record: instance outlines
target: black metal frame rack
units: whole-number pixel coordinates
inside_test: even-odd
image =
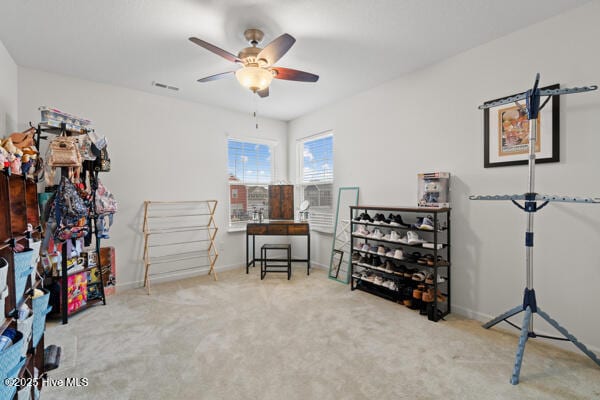
[[[411,296],[410,288],[416,288],[418,284],[424,284],[428,287],[433,287],[435,295],[427,313],[430,320],[435,321],[442,319],[451,312],[451,275],[450,208],[369,206],[359,205],[350,207],[351,231],[351,245],[353,254],[357,252],[362,255],[368,254],[379,257],[384,261],[390,260],[393,265],[398,267],[403,266],[408,269],[416,269],[433,275],[433,283],[429,284],[414,281],[395,270],[391,270],[353,260],[351,266],[351,290],[359,289],[399,303]],[[373,217],[375,213],[385,213],[400,214],[405,223],[415,223],[417,217],[432,216],[434,227],[432,231],[380,223],[373,223],[355,220],[363,211]],[[421,244],[410,245],[399,242],[355,234],[358,226],[389,232],[393,231],[404,233],[411,230],[416,232],[429,243],[433,243],[433,248],[426,248]],[[355,247],[358,241],[363,241],[370,246],[375,244],[387,246],[393,250],[400,249],[406,252],[415,251],[433,255],[433,266],[419,263],[415,260],[402,260],[370,251],[366,252]],[[397,289],[395,290],[364,279],[358,272],[363,269],[368,270],[372,274],[395,282]],[[446,300],[442,302],[438,301],[438,293],[444,295]],[[444,277],[443,282],[438,282],[438,277]],[[445,262],[438,261],[439,255]]]
[[[68,270],[68,260],[70,255],[68,251],[68,242],[63,243],[62,250],[61,276],[60,277],[61,297],[60,301],[61,305],[60,314],[63,325],[68,323],[68,316],[83,310],[100,302],[106,306],[106,300],[102,275],[102,266],[100,262],[100,246],[101,240],[97,231],[97,220],[98,216],[95,209],[95,193],[97,188],[98,176],[98,171],[93,171],[90,181],[92,192],[92,211],[90,215],[92,222],[92,233],[95,238],[97,261],[97,265],[90,267],[71,273]],[[101,297],[90,300],[85,305],[70,313],[68,311],[68,277],[74,274],[89,271],[97,267],[100,272],[99,286]],[[38,124],[36,128],[35,142],[38,149],[40,149],[40,140],[49,138],[46,136],[40,136],[44,133],[59,135],[64,133],[69,136],[73,134],[66,129],[66,124],[62,123],[60,128],[55,127],[43,124]],[[62,167],[61,169],[61,176],[68,176],[68,168]],[[76,239],[71,239],[71,243],[74,247]],[[86,133],[84,130],[76,134],[82,134]]]

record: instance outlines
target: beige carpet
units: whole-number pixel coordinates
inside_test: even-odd
[[[351,292],[348,287],[327,279],[325,272],[317,270],[309,278],[298,265],[290,282],[273,273],[261,282],[257,269],[247,276],[241,269],[220,274],[218,283],[202,277],[153,286],[153,295],[147,296],[143,289],[129,291],[110,297],[107,306],[98,306],[74,316],[66,326],[54,323],[48,325],[46,344],[59,344],[63,349],[61,367],[50,373],[50,378],[85,377],[90,380],[87,388],[43,388],[44,399],[333,399],[600,399],[600,369],[583,355],[560,350],[537,341],[529,341],[519,386],[509,384],[517,338],[515,334],[481,328],[478,322],[455,317],[435,323],[402,306],[360,291]]]

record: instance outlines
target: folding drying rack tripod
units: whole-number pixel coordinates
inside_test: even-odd
[[[527,193],[519,195],[503,195],[469,196],[470,200],[508,200],[527,213],[527,230],[525,234],[526,258],[526,287],[524,291],[523,303],[495,318],[483,325],[487,330],[500,322],[505,321],[521,331],[511,382],[514,385],[518,384],[521,366],[528,338],[542,337],[550,339],[570,341],[584,353],[600,366],[600,359],[556,321],[538,307],[533,286],[533,257],[534,235],[533,229],[534,213],[540,210],[550,202],[587,203],[600,203],[600,198],[585,198],[564,196],[544,195],[536,193],[534,188],[535,180],[535,146],[537,138],[537,120],[539,112],[547,103],[552,96],[571,94],[596,90],[597,86],[542,90],[538,88],[540,76],[538,72],[533,88],[522,93],[482,104],[478,109],[485,109],[515,102],[520,108],[524,108],[517,101],[525,100],[529,123],[529,150],[528,165],[529,173],[528,177],[529,189]],[[536,313],[562,334],[564,338],[535,334],[533,327],[533,317]],[[507,319],[523,311],[525,312],[523,322],[520,328]],[[548,97],[540,106],[540,100],[542,96]],[[524,205],[519,204],[517,200],[524,200]],[[538,207],[538,201],[542,202]]]

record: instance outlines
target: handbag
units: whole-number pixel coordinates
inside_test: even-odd
[[[96,155],[94,155],[91,148],[92,142],[90,138],[87,134],[83,134],[76,137],[75,138],[77,144],[78,150],[81,156],[82,160],[87,161],[92,161],[96,159]]]
[[[96,156],[94,163],[94,171],[101,172],[110,172],[111,166],[110,158],[107,149],[107,145],[100,149],[94,144],[92,144],[92,151]]]
[[[118,208],[118,204],[112,193],[108,190],[106,188],[98,178],[97,183],[97,188],[95,194],[95,198],[96,214],[99,215],[112,214],[116,213]]]
[[[81,156],[78,150],[75,137],[69,137],[65,135],[60,135],[51,141],[48,151],[49,155],[47,158],[47,162],[50,167],[80,167],[82,162]]]
[[[80,195],[76,187],[66,177],[62,177],[61,182],[57,191],[54,203],[54,216],[57,223],[56,229],[54,233],[54,238],[59,241],[64,241],[71,238],[78,238],[84,236],[87,232],[87,218],[89,214],[89,208],[85,201]]]

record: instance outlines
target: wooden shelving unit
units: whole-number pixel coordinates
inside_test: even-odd
[[[11,173],[10,168],[0,170],[0,256],[8,261],[7,281],[8,293],[5,303],[0,330],[0,334],[9,328],[17,329],[17,307],[24,302],[32,311],[32,290],[42,286],[42,280],[37,277],[33,279],[31,273],[27,278],[23,296],[17,300],[15,284],[15,265],[14,250],[17,244],[29,249],[31,239],[40,239],[41,228],[37,194],[37,185],[34,180],[25,178],[24,176]],[[37,378],[42,377],[46,372],[44,368],[44,335],[34,347],[33,340],[30,336],[24,365],[18,373],[18,377],[30,378],[34,377],[34,370],[38,371]],[[33,399],[34,387],[19,387],[19,397],[23,395],[22,391],[29,391]],[[35,389],[39,392],[42,388],[41,382]],[[33,231],[28,231],[28,224],[32,225]],[[21,346],[20,342],[13,346]],[[15,400],[18,395],[14,394]]]
[[[144,275],[144,285],[150,295],[150,280],[152,276],[167,274],[208,267],[208,273],[213,275],[214,280],[217,280],[217,275],[214,269],[218,256],[215,240],[218,229],[215,220],[215,212],[218,202],[217,200],[204,200],[200,201],[145,201],[143,228],[144,242],[143,257],[145,270]],[[150,272],[150,266],[158,264],[179,264],[176,268],[154,272]],[[190,266],[188,262],[203,260],[199,265]],[[187,263],[180,263],[187,260]]]

